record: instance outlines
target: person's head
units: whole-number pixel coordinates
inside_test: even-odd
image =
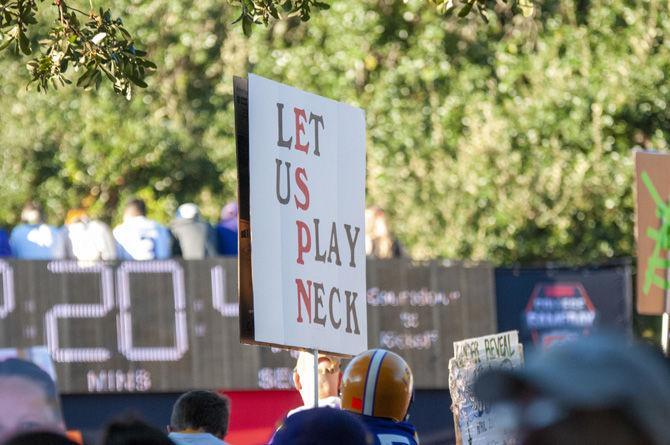
[[[167,435],[158,429],[143,422],[138,420],[125,420],[123,421],[115,421],[107,425],[104,435],[103,441],[103,445],[174,445]]]
[[[230,402],[228,398],[212,391],[194,390],[184,394],[176,401],[172,412],[169,429],[172,432],[203,432],[211,434],[222,440],[225,438],[228,430],[230,411]]]
[[[670,422],[666,419],[670,409],[670,371],[660,353],[634,343],[628,338],[616,336],[594,336],[563,343],[529,356],[525,368],[513,370],[495,370],[482,374],[474,384],[474,395],[510,420],[510,425],[517,433],[522,443],[529,445],[569,443],[604,443],[621,445],[644,444],[665,444],[670,436]]]
[[[360,354],[351,361],[344,372],[341,388],[342,409],[365,415],[401,421],[406,420],[413,397],[413,377],[411,369],[402,357],[390,351],[379,349],[373,349]]]
[[[25,204],[22,210],[21,215],[21,221],[24,223],[34,225],[42,223],[43,219],[43,214],[40,206],[36,203],[31,201]]]
[[[179,206],[176,213],[176,218],[180,219],[195,220],[199,219],[200,215],[200,211],[197,205],[193,203],[186,203]]]
[[[21,433],[4,442],[3,445],[77,445],[77,443],[72,441],[63,435],[52,432],[47,432],[37,431],[35,432],[29,432]]]
[[[86,210],[79,208],[74,208],[76,209],[71,209],[67,211],[65,219],[65,225],[67,225],[82,221],[88,220],[88,216]]]
[[[361,420],[344,411],[332,408],[315,408],[296,413],[288,417],[276,434],[272,442],[273,445],[373,445],[374,439]]]
[[[318,354],[318,398],[323,399],[329,397],[337,396],[339,392],[339,385],[341,378],[340,359],[330,355]],[[299,354],[293,374],[293,379],[295,387],[300,393],[304,404],[308,406],[313,406],[314,398],[314,363],[313,354],[302,351]]]
[[[126,204],[123,215],[124,219],[127,218],[141,216],[146,216],[146,205],[144,201],[138,198],[134,198],[129,200]]]
[[[25,360],[12,358],[0,361],[0,442],[5,438],[22,431],[31,431],[42,430],[64,432],[64,427],[56,385],[52,378],[43,370],[33,363]]]
[[[220,216],[220,220],[223,221],[231,220],[235,219],[236,221],[238,214],[238,208],[237,203],[233,201],[226,204],[222,209]]]

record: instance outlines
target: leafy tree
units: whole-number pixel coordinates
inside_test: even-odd
[[[31,77],[30,84],[36,84],[38,90],[45,91],[51,86],[55,88],[73,83],[67,73],[70,67],[78,73],[77,86],[87,89],[93,87],[97,89],[106,77],[113,85],[114,91],[130,99],[132,92],[131,85],[146,88],[146,77],[156,69],[156,65],[145,57],[146,52],[136,47],[135,39],[125,27],[121,18],[114,18],[110,9],[94,9],[92,0],[88,1],[88,9],[68,0],[54,0],[48,3],[49,11],[45,13],[44,0],[0,0],[0,52],[14,44],[16,52],[26,55],[32,55],[34,46],[30,39],[38,38],[41,52],[26,64]],[[303,21],[309,20],[313,9],[329,9],[329,4],[317,0],[227,0],[238,9],[241,15],[234,21],[241,23],[245,35],[250,35],[253,24],[268,24],[283,17],[297,16]],[[505,8],[495,8],[496,2],[489,0],[431,0],[447,17],[457,11],[460,18],[476,12],[486,20],[491,10],[530,15],[533,9],[532,0],[503,0]],[[50,24],[47,30],[38,27],[38,17],[51,13]]]
[[[632,147],[668,149],[670,92],[665,78],[670,69],[670,6],[655,0],[645,3],[611,0],[606,2],[550,1],[536,9],[534,21],[511,15],[493,15],[487,25],[477,17],[449,18],[419,0],[340,0],[305,24],[298,17],[270,21],[267,28],[257,27],[248,39],[234,22],[240,11],[218,0],[144,1],[120,0],[114,4],[158,66],[151,82],[130,103],[103,88],[95,94],[65,88],[44,96],[24,91],[22,74],[12,69],[19,57],[11,54],[0,62],[4,76],[0,98],[0,191],[0,220],[5,225],[14,224],[22,202],[32,196],[46,203],[54,222],[60,222],[66,208],[83,204],[95,214],[113,221],[117,208],[129,194],[138,194],[148,200],[152,216],[166,221],[179,203],[191,199],[202,205],[207,216],[214,219],[221,204],[235,196],[232,76],[252,72],[363,107],[367,116],[368,203],[384,206],[400,239],[412,256],[484,260],[500,263],[551,261],[582,263],[633,254]]]

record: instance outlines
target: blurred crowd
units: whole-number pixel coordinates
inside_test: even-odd
[[[487,443],[535,445],[588,444],[629,445],[670,445],[670,423],[666,420],[670,409],[670,367],[667,359],[657,350],[624,337],[594,336],[569,341],[531,355],[525,367],[516,369],[500,368],[483,371],[474,381],[473,394],[483,405],[482,409],[496,412],[496,428],[505,432],[504,437],[488,437]],[[266,443],[275,445],[419,445],[419,434],[411,422],[410,412],[414,397],[413,371],[399,354],[383,349],[374,349],[363,352],[352,359],[343,371],[340,358],[323,354],[300,353],[293,374],[293,381],[305,404],[287,413]],[[84,443],[81,437],[64,436],[65,426],[57,409],[57,394],[53,381],[35,365],[18,359],[8,359],[0,364],[0,445],[46,444],[74,445]],[[166,432],[133,418],[110,423],[100,443],[104,445],[225,445],[231,411],[229,398],[214,391],[194,390],[184,394],[175,402]],[[450,416],[449,410],[436,408],[434,415],[441,419]],[[472,443],[457,432],[457,443]]]
[[[13,228],[10,235],[0,228],[0,256],[10,256],[18,259],[37,260],[71,259],[81,261],[136,260],[156,260],[178,257],[186,259],[199,259],[215,256],[237,256],[237,203],[231,202],[223,207],[219,222],[214,227],[204,220],[197,205],[192,203],[186,203],[179,206],[173,219],[167,227],[147,217],[146,204],[140,199],[132,199],[126,202],[121,223],[112,230],[105,222],[91,218],[85,209],[70,209],[61,228],[46,223],[42,209],[34,202],[27,203],[21,211],[21,224]]]
[[[131,199],[125,205],[121,224],[112,229],[105,222],[90,217],[85,209],[72,209],[67,212],[63,227],[57,227],[46,223],[42,209],[34,202],[27,203],[21,211],[21,223],[8,233],[0,228],[0,256],[28,260],[45,260],[68,259],[84,261],[136,260],[158,260],[176,257],[187,259],[202,259],[206,257],[237,255],[238,221],[237,203],[231,202],[225,205],[221,211],[219,221],[213,226],[203,218],[197,204],[185,203],[179,206],[172,221],[166,226],[147,217],[146,204],[140,199]],[[386,213],[380,207],[371,207],[365,211],[366,255],[372,257],[385,259],[403,256],[403,250],[398,241],[392,236]]]

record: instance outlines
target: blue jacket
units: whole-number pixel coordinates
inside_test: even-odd
[[[11,250],[9,242],[9,236],[7,232],[3,229],[0,229],[0,256],[11,256]]]
[[[415,427],[411,424],[407,422],[397,422],[390,419],[376,417],[364,415],[358,415],[363,422],[373,434],[375,441],[375,445],[419,445],[419,439]]]

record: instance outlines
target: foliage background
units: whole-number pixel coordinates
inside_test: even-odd
[[[0,60],[0,193],[0,225],[15,225],[22,204],[31,197],[45,204],[50,222],[60,224],[67,208],[82,205],[109,222],[118,222],[118,209],[129,195],[138,195],[148,201],[151,216],[167,222],[180,202],[196,201],[213,221],[222,204],[236,197],[231,76],[251,72],[365,108],[368,132],[368,202],[385,208],[396,234],[412,256],[486,260],[501,264],[543,261],[585,263],[634,254],[633,148],[668,149],[670,84],[670,5],[661,1],[577,0],[546,1],[537,6],[535,19],[492,17],[489,25],[474,17],[464,20],[443,17],[423,0],[339,0],[304,24],[297,18],[255,28],[250,39],[234,24],[235,12],[223,0],[116,0],[112,6],[146,48],[158,68],[146,90],[136,90],[132,102],[116,96],[108,85],[93,93],[70,88],[46,95],[24,89],[29,77],[19,58],[6,53]]]

